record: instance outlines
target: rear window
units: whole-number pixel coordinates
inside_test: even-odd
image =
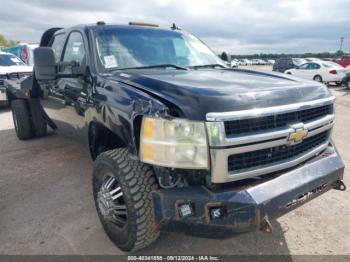
[[[287,63],[287,59],[281,59],[278,61],[278,65],[286,65]]]
[[[303,64],[307,62],[305,59],[297,58],[293,58],[294,65],[295,64],[298,66]]]

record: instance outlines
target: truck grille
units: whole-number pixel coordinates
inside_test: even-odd
[[[283,160],[295,158],[325,143],[328,139],[329,135],[329,130],[326,131],[305,139],[304,141],[299,144],[293,145],[283,145],[275,147],[263,149],[260,150],[231,155],[228,159],[228,167],[229,171],[240,171],[244,169],[254,168],[255,167],[275,164]]]
[[[334,97],[330,96],[325,98],[310,101],[271,107],[227,112],[210,112],[205,116],[210,148],[212,183],[225,183],[260,176],[293,167],[310,159],[324,150],[329,146],[330,135],[334,124]]]
[[[322,106],[299,111],[285,113],[274,115],[248,119],[229,121],[225,122],[225,128],[226,136],[230,137],[231,136],[238,135],[244,133],[251,133],[255,132],[264,131],[270,129],[278,128],[286,126],[289,124],[299,122],[307,122],[327,115],[332,113],[333,105],[326,105]]]

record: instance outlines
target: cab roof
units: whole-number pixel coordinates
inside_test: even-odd
[[[73,29],[83,30],[86,29],[93,29],[101,27],[112,28],[110,27],[119,28],[140,28],[144,29],[163,30],[169,31],[178,30],[182,30],[174,24],[170,27],[165,27],[157,25],[159,24],[140,22],[130,22],[127,24],[112,24],[114,23],[109,24],[102,21],[98,21],[97,23],[83,24],[81,24],[66,28],[62,28],[56,32],[64,32],[69,31]]]

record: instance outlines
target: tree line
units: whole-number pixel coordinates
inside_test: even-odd
[[[337,50],[339,51],[333,53],[331,52],[312,53],[294,54],[288,54],[280,53],[282,54],[262,53],[258,54],[242,55],[229,55],[228,53],[224,52],[223,52],[219,55],[224,61],[228,61],[234,59],[277,59],[283,57],[287,57],[302,58],[311,57],[323,59],[328,58],[335,59],[340,57],[343,55],[350,54],[345,52],[341,50]]]
[[[4,35],[0,34],[0,47],[10,47],[15,45],[19,42],[18,41],[7,39]]]

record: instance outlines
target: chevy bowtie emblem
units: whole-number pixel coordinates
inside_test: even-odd
[[[293,143],[297,143],[302,141],[308,134],[308,130],[302,125],[303,126],[294,127],[292,125],[292,128],[294,128],[295,131],[290,133],[288,139],[289,142]]]

